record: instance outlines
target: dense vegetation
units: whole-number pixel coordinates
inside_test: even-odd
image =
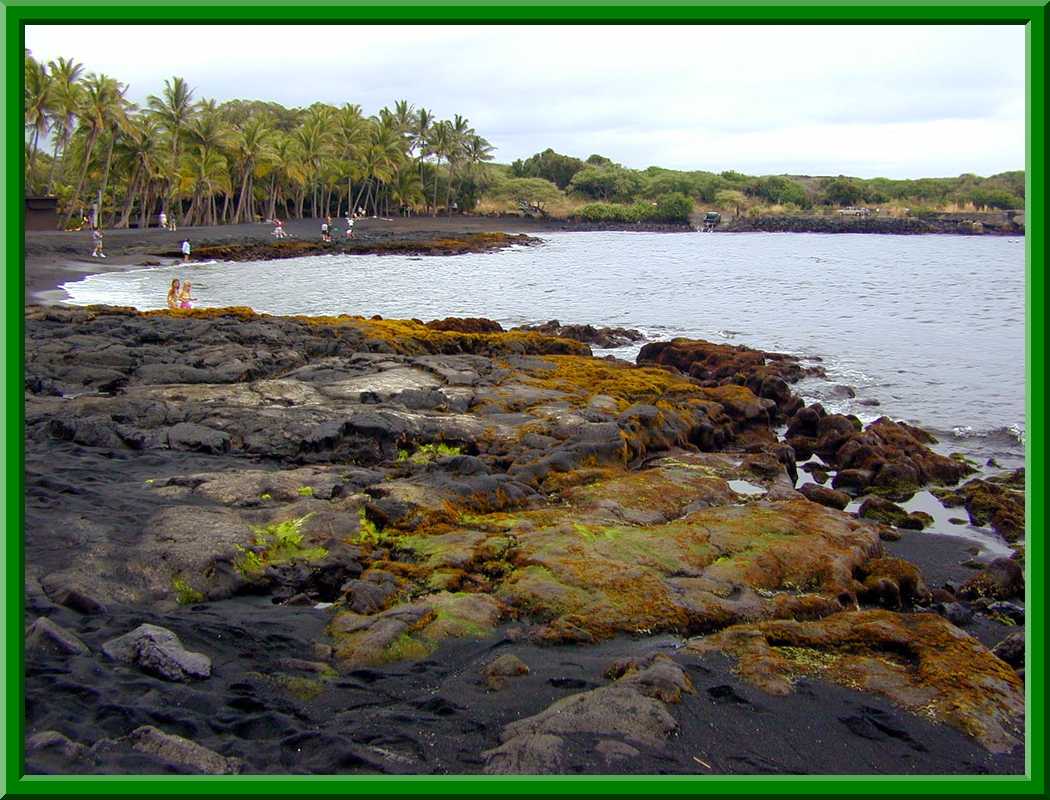
[[[523,203],[539,213],[598,222],[682,222],[700,205],[733,213],[820,211],[864,204],[904,212],[952,208],[1009,209],[1024,208],[1024,171],[1008,172],[986,178],[968,174],[953,178],[906,180],[774,175],[751,176],[736,172],[678,171],[655,167],[632,170],[596,153],[583,160],[548,149],[508,165],[490,164],[493,147],[459,115],[445,121],[402,100],[368,118],[356,103],[336,107],[321,103],[290,109],[273,102],[195,100],[196,90],[175,76],[140,109],[125,98],[126,86],[110,76],[86,72],[81,64],[62,58],[44,65],[25,52],[25,188],[28,195],[56,195],[64,224],[97,206],[103,226],[143,225],[162,209],[185,225],[230,223],[273,218],[338,216],[361,206],[371,213],[517,212]]]
[[[159,95],[150,95],[146,108],[139,108],[125,98],[126,85],[105,74],[85,73],[83,65],[63,58],[43,65],[25,53],[26,193],[56,195],[65,223],[99,203],[101,224],[125,228],[134,220],[141,225],[162,208],[185,224],[235,223],[263,218],[338,215],[362,206],[372,214],[406,207],[437,213],[439,208],[468,207],[476,202],[481,164],[491,159],[492,146],[458,114],[451,120],[437,120],[428,110],[400,101],[367,118],[359,105],[348,103],[338,108],[318,102],[305,109],[289,109],[271,102],[237,100],[221,103],[207,99],[195,100],[195,90],[178,76],[166,81]]]

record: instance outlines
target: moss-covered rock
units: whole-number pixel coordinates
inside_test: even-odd
[[[687,649],[701,656],[710,652],[725,652],[737,658],[739,675],[774,695],[790,693],[797,678],[804,675],[828,680],[861,691],[880,694],[912,712],[949,725],[970,735],[992,752],[1007,752],[1023,742],[1025,705],[1023,684],[1014,671],[977,641],[942,618],[932,614],[895,614],[884,610],[839,613],[817,621],[801,622],[779,620],[736,626],[690,643]]]
[[[991,479],[973,479],[955,489],[934,492],[945,507],[962,506],[966,508],[972,524],[980,526],[990,526],[1008,541],[1013,542],[1023,538],[1025,530],[1025,487],[1024,470],[1020,469]]]

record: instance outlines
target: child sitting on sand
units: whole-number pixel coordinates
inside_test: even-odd
[[[179,307],[179,302],[180,282],[178,278],[172,279],[172,281],[167,294],[167,305],[169,309],[175,309]]]
[[[178,297],[180,309],[191,309],[191,301],[197,300],[191,296],[191,282],[187,280],[182,283],[182,287]]]

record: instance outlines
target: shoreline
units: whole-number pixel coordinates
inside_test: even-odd
[[[24,303],[64,303],[66,296],[60,285],[89,275],[180,263],[179,247],[184,238],[189,238],[195,256],[205,247],[246,249],[295,243],[314,243],[318,254],[340,248],[349,242],[338,238],[346,226],[342,220],[334,220],[336,240],[329,248],[320,244],[320,220],[306,219],[285,222],[288,240],[274,241],[271,224],[255,223],[187,228],[172,232],[151,228],[145,231],[136,228],[104,230],[106,259],[91,258],[91,237],[88,231],[75,232],[31,230],[24,233]],[[694,226],[604,223],[585,223],[506,216],[502,217],[451,217],[367,218],[357,220],[352,246],[356,252],[379,252],[419,245],[426,254],[425,244],[453,236],[499,233],[534,237],[544,233],[609,231],[677,233],[696,233]],[[998,232],[990,228],[979,234],[953,223],[935,229],[920,220],[860,219],[836,219],[781,216],[732,220],[713,231],[719,233],[828,233],[884,235],[1022,235],[1024,229]]]
[[[60,302],[64,295],[60,288],[61,284],[87,275],[180,263],[179,246],[188,237],[195,256],[204,247],[244,247],[313,243],[319,252],[326,252],[320,241],[320,219],[288,220],[284,226],[289,239],[274,241],[271,224],[255,223],[187,228],[172,232],[151,228],[145,232],[137,228],[104,230],[106,259],[91,258],[91,232],[25,231],[25,269],[24,300],[26,304]],[[352,246],[358,252],[424,245],[450,237],[501,233],[510,236],[533,236],[544,233],[611,230],[689,233],[689,226],[588,224],[512,217],[411,217],[390,219],[364,218],[356,221]],[[337,249],[348,241],[338,238],[345,229],[345,221],[333,220],[336,235],[331,249]]]

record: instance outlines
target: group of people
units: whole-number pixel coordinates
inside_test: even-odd
[[[158,216],[159,225],[162,229],[175,232],[177,230],[176,223],[174,216],[173,215],[170,219],[162,209]]]
[[[167,296],[167,307],[170,309],[191,309],[191,301],[197,299],[191,296],[192,288],[191,282],[187,280],[180,283],[180,279],[176,278],[172,280]]]
[[[348,212],[345,220],[346,224],[345,237],[348,239],[353,238],[353,230],[356,219],[360,216],[363,216],[363,208],[357,212]],[[334,227],[330,216],[326,216],[323,221],[321,227],[321,238],[323,242],[332,242]]]

